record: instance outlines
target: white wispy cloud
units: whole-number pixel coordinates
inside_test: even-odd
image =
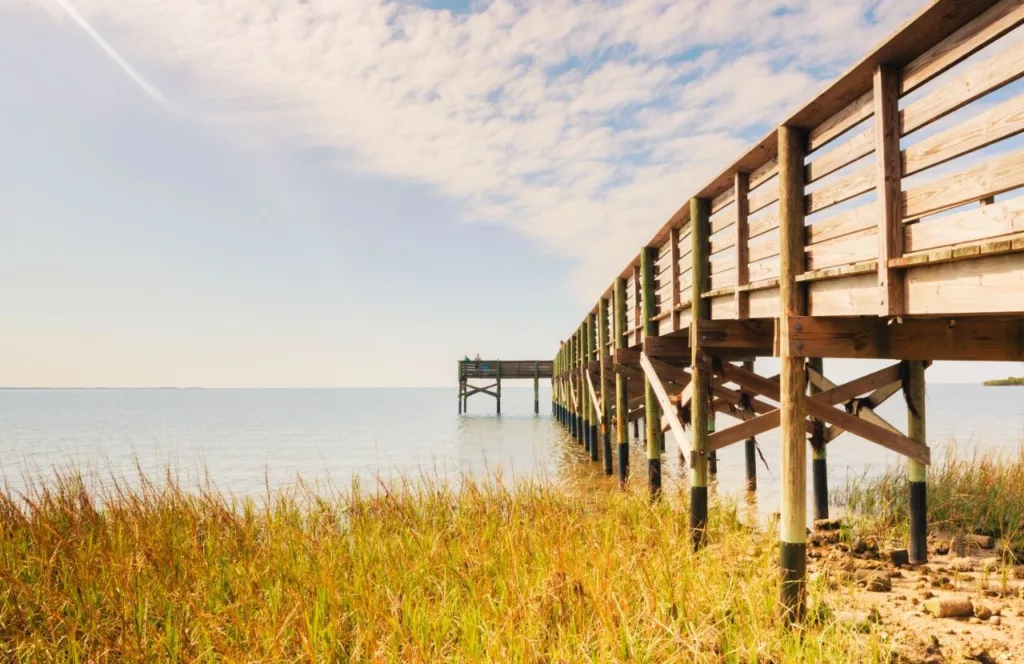
[[[426,183],[461,202],[467,220],[504,224],[578,260],[572,281],[576,291],[586,302],[690,194],[739,153],[752,137],[764,131],[923,4],[918,0],[498,0],[476,3],[468,15],[426,8],[415,3],[378,0],[74,0],[83,22],[104,25],[119,52],[189,69],[204,82],[200,104],[233,107],[240,125],[267,126],[274,137],[302,139],[337,148],[347,157],[343,166]],[[0,5],[32,5],[53,10],[55,0],[0,0]],[[117,63],[130,75],[134,71],[123,59]]]

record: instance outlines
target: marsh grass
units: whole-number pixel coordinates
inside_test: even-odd
[[[812,615],[805,628],[788,629],[777,616],[778,566],[776,538],[741,526],[734,503],[717,504],[712,510],[710,547],[693,555],[680,497],[672,494],[652,508],[641,491],[584,494],[552,485],[465,481],[456,489],[432,478],[364,491],[358,484],[328,497],[301,488],[252,498],[231,498],[213,491],[187,492],[173,481],[94,489],[73,472],[25,495],[0,494],[0,659],[7,661],[389,661],[658,661],[817,662],[884,661],[889,653],[881,636],[848,628],[829,619],[823,587],[811,586]]]
[[[1004,538],[1006,546],[1019,554],[1024,550],[1024,445],[1015,453],[972,450],[965,453],[954,446],[948,449],[942,461],[928,469],[928,510],[930,527],[947,532],[963,531]],[[908,484],[905,464],[900,464],[886,469],[881,475],[872,478],[862,477],[850,480],[835,495],[836,502],[854,514],[867,519],[876,527],[905,532],[908,512]]]

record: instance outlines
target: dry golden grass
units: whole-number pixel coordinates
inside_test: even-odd
[[[162,661],[432,661],[863,662],[887,660],[888,650],[880,634],[858,632],[828,619],[826,589],[811,585],[812,613],[805,628],[788,629],[775,613],[779,579],[776,538],[741,527],[732,504],[712,508],[711,546],[693,555],[681,499],[673,493],[653,508],[641,492],[585,494],[554,486],[467,482],[457,490],[433,480],[361,491],[358,486],[325,499],[302,489],[237,500],[212,492],[186,492],[172,482],[92,491],[73,473],[25,498],[0,494],[0,660],[21,662]]]

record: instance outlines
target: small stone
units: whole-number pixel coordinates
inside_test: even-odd
[[[892,565],[898,567],[902,565],[909,565],[909,552],[905,549],[894,549],[887,552],[887,556]]]
[[[921,594],[922,599],[926,599],[924,600],[930,599],[934,597],[934,593],[933,593],[929,590],[924,590]]]
[[[892,588],[892,582],[890,577],[886,573],[873,570],[868,570],[862,569],[857,571],[855,577],[858,584],[865,587],[869,592],[889,592]]]
[[[965,617],[972,616],[974,612],[974,607],[970,599],[962,597],[932,598],[925,602],[925,608],[928,612],[937,617]]]
[[[967,621],[971,624],[981,624],[982,621],[978,618],[976,617],[972,617]]]
[[[993,616],[989,619],[989,623],[995,626],[997,626],[1001,625],[1001,617],[999,616]]]
[[[965,543],[974,545],[983,549],[989,550],[995,548],[995,541],[993,537],[985,535],[975,535],[965,535],[964,538]]]
[[[825,519],[818,519],[814,521],[814,529],[817,531],[833,531],[840,530],[842,526],[842,521],[838,518],[829,518]]]
[[[975,616],[981,620],[987,620],[993,616],[993,612],[991,608],[983,604],[979,604],[974,607],[974,612]]]

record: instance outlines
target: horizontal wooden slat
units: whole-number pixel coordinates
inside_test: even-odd
[[[1024,185],[1024,149],[1001,157],[995,158],[966,170],[937,179],[903,193],[903,202],[904,218],[911,219],[931,213],[1005,192]]]
[[[719,195],[714,198],[711,203],[711,214],[713,215],[722,210],[734,201],[734,191],[731,189],[727,189]]]
[[[812,183],[874,152],[875,146],[875,129],[872,125],[839,146],[808,164],[806,168],[806,183]]]
[[[780,271],[779,256],[756,262],[749,265],[749,277],[752,283],[764,280],[772,279],[779,276]]]
[[[917,267],[907,269],[906,312],[913,315],[986,314],[1024,313],[1024,273],[1021,253],[1011,253]]]
[[[805,244],[809,245],[829,240],[856,232],[872,226],[876,226],[878,222],[877,203],[873,201],[872,202],[840,213],[826,219],[812,223],[806,227]]]
[[[730,254],[724,254],[710,263],[710,274],[717,274],[735,268],[735,256],[733,252],[728,253]]]
[[[710,275],[710,290],[714,290],[728,286],[734,286],[735,284],[736,273],[734,267],[726,270],[716,273]]]
[[[748,214],[752,214],[778,201],[779,195],[778,187],[775,181],[770,181],[748,194]]]
[[[812,152],[819,149],[837,137],[869,117],[873,114],[873,91],[870,90],[827,120],[810,131],[808,137],[808,151]]]
[[[900,94],[907,94],[1001,37],[1024,21],[1024,2],[1020,0],[1002,0],[986,12],[964,25],[951,35],[916,58],[902,70]]]
[[[1024,231],[1024,197],[1018,197],[1011,200],[973,209],[921,223],[909,224],[904,227],[905,247],[906,253],[927,250],[963,242],[992,238]]]
[[[1016,80],[1024,74],[1024,48],[1017,47],[1009,48],[985,61],[979,63],[963,76],[940,87],[921,99],[909,105],[901,111],[901,135],[906,135],[931,123],[968,104],[992,91]]]
[[[876,257],[878,253],[878,231],[877,226],[861,230],[856,233],[813,245],[807,248],[807,257],[806,266],[808,270],[815,270],[854,263]]]
[[[748,233],[751,240],[769,232],[773,231],[779,227],[779,215],[776,211],[771,213],[765,214],[755,220],[750,220]]]
[[[713,255],[732,247],[735,246],[735,233],[725,233],[711,238],[710,245],[710,253]]]
[[[710,223],[710,233],[715,234],[734,225],[735,221],[735,211],[729,208],[716,218],[711,218]]]
[[[869,164],[831,185],[823,187],[805,196],[807,214],[816,212],[856,197],[874,189],[876,182],[876,169],[874,164]]]
[[[1020,95],[962,123],[950,128],[907,148],[903,153],[903,167],[904,175],[911,175],[968,153],[985,147],[1008,137],[1024,132],[1024,95]]]
[[[749,262],[756,262],[770,257],[779,255],[780,249],[779,238],[778,234],[769,238],[764,239],[757,243],[748,243],[748,258]]]
[[[920,252],[911,253],[890,260],[890,266],[895,267],[907,268],[942,263],[977,259],[982,257],[1024,252],[1024,231],[1013,234],[961,243]]]
[[[763,184],[768,180],[777,175],[778,171],[778,163],[777,156],[775,156],[751,172],[749,178],[749,188],[755,188]]]

